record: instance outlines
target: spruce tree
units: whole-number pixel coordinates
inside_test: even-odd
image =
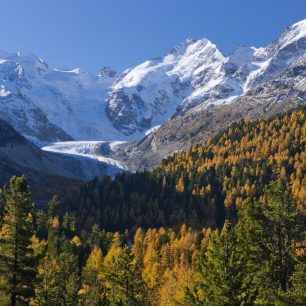
[[[232,305],[240,305],[240,293],[242,281],[242,273],[240,263],[240,256],[237,250],[237,242],[235,232],[229,221],[226,221],[220,234],[217,229],[210,238],[207,250],[200,258],[197,279],[199,280],[195,287],[191,289],[187,289],[186,296],[186,302],[190,305],[209,305],[213,306]]]
[[[34,233],[34,203],[32,202],[27,182],[25,177],[11,177],[9,188],[4,186],[2,195],[3,219],[0,235],[0,301],[0,305],[15,305],[28,304],[30,299],[33,295],[33,283],[36,271],[33,256],[33,250],[31,247],[31,238]]]
[[[109,298],[111,305],[140,306],[147,305],[147,294],[146,289],[141,277],[141,272],[138,265],[133,262],[133,257],[130,251],[126,245],[115,261],[112,271],[106,271],[106,280],[108,281],[110,290],[109,294]]]
[[[297,209],[296,204],[290,192],[283,182],[273,182],[264,190],[264,198],[260,201],[247,201],[242,207],[237,228],[238,237],[240,242],[240,251],[247,260],[245,268],[246,274],[243,285],[245,291],[244,298],[246,303],[255,303],[269,305],[275,305],[276,301],[284,294],[289,291],[292,283],[291,278],[298,260],[297,247],[301,242],[303,238],[303,229]]]

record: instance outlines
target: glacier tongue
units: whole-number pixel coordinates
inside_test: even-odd
[[[104,145],[111,150],[115,150],[118,145],[122,143],[117,141],[112,142],[94,141],[69,141],[67,142],[59,142],[51,143],[41,148],[42,150],[50,152],[58,153],[75,157],[79,157],[82,161],[82,158],[87,158],[92,159],[98,162],[101,162],[107,165],[107,175],[114,176],[117,172],[128,171],[128,168],[122,163],[118,161],[111,158],[105,157],[100,154],[101,146]]]

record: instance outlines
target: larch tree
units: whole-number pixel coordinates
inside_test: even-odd
[[[103,274],[103,257],[102,252],[100,248],[96,246],[94,246],[87,260],[82,272],[82,288],[79,292],[79,297],[80,295],[82,305],[108,305],[108,300],[107,302],[106,295],[107,289],[105,285],[105,278]]]

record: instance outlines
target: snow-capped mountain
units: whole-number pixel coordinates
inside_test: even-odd
[[[287,28],[278,40],[264,48],[260,48],[240,46],[236,48],[235,52],[229,56],[224,56],[213,43],[205,39],[196,41],[189,39],[177,46],[168,54],[164,57],[147,61],[121,74],[112,87],[106,110],[108,116],[114,127],[124,134],[129,135],[163,123],[173,115],[181,115],[189,111],[195,111],[212,106],[224,105],[232,102],[237,98],[243,95],[249,90],[265,82],[273,80],[285,70],[293,67],[306,53],[306,19]]]
[[[306,19],[287,28],[278,39],[266,47],[259,48],[240,46],[229,57],[222,54],[214,44],[206,39],[197,40],[189,39],[178,45],[163,57],[149,60],[118,75],[109,67],[104,68],[95,76],[81,69],[51,68],[41,59],[32,54],[0,52],[0,118],[6,120],[19,132],[36,143],[77,140],[93,140],[106,141],[139,139],[147,133],[155,130],[171,118],[213,107],[220,107],[233,102],[263,84],[275,80],[286,71],[293,71],[306,57]],[[296,76],[291,77],[291,82],[299,81],[303,83],[303,74],[295,71]]]
[[[306,105],[306,19],[287,28],[279,38],[264,48],[238,46],[234,53],[227,57],[223,56],[218,62],[220,68],[210,74],[209,84],[214,84],[210,87],[204,82],[195,88],[191,92],[180,104],[175,114],[158,129],[139,141],[127,143],[119,148],[115,153],[116,157],[127,165],[130,170],[149,169],[155,165],[164,157],[189,146],[192,144],[205,141],[219,132],[233,122],[243,119],[252,120],[262,118],[268,118],[277,114]]]
[[[36,142],[68,140],[77,139],[96,139],[114,137],[116,131],[111,125],[105,113],[107,91],[116,77],[116,72],[109,68],[103,68],[97,76],[93,76],[89,73],[79,69],[50,69],[44,61],[33,54],[14,53],[0,52],[0,117],[14,126],[20,133]]]
[[[191,39],[187,39],[186,41],[172,49],[172,51],[164,57],[147,61],[135,67],[124,72],[116,81],[112,87],[106,110],[109,118],[114,126],[123,133],[128,135],[140,131],[146,130],[151,127],[162,124],[172,116],[185,98],[193,93],[195,89],[205,84],[208,92],[213,85],[212,84],[217,79],[221,78],[221,67],[225,59],[216,46],[206,39],[195,41]]]

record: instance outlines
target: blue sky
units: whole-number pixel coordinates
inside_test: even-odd
[[[146,59],[161,56],[168,52],[173,46],[189,37],[198,39],[205,37],[216,43],[222,52],[226,54],[230,53],[237,44],[263,46],[275,39],[289,25],[306,17],[306,0],[0,0],[0,48],[9,51],[18,51],[33,52],[44,59],[53,67],[80,67],[95,73],[103,66],[111,66],[120,71],[141,62]]]

